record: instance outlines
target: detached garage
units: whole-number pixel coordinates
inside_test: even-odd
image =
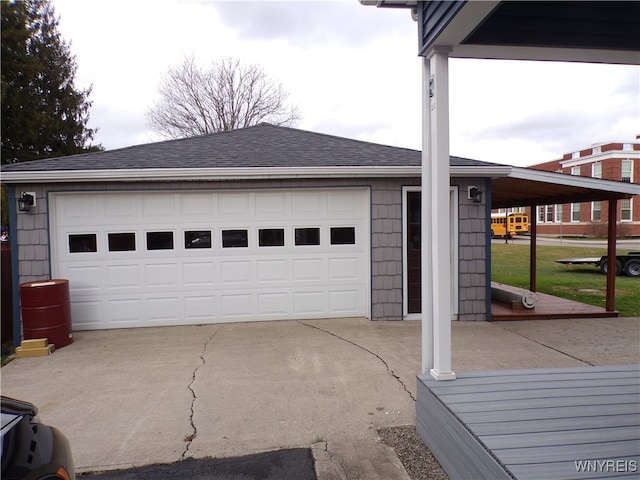
[[[266,124],[239,130],[100,152],[2,166],[2,178],[10,193],[11,241],[14,292],[21,283],[52,278],[69,278],[73,329],[78,330],[207,323],[358,316],[376,320],[420,318],[421,152]],[[451,157],[451,228],[452,310],[454,320],[487,320],[490,311],[489,246],[485,219],[490,217],[491,179],[508,175],[514,167]],[[25,192],[35,198],[28,212],[18,211],[16,201]],[[485,193],[478,203],[468,194],[472,186]],[[14,299],[15,318],[20,319],[19,299]]]

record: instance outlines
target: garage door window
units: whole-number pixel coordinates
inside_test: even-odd
[[[330,230],[330,239],[331,245],[351,245],[355,244],[355,227],[332,227]]]
[[[320,228],[295,228],[295,245],[297,246],[316,245],[320,245]]]
[[[284,236],[284,229],[259,229],[259,247],[272,247],[283,246],[285,245]]]
[[[108,233],[108,249],[110,252],[135,251],[136,247],[135,237],[135,233]]]
[[[147,232],[146,236],[147,240],[147,250],[170,250],[174,248],[173,232]]]
[[[222,244],[223,248],[237,248],[248,247],[248,234],[247,230],[222,230]]]
[[[205,231],[185,231],[185,249],[211,248],[211,230]]]
[[[83,253],[89,252],[93,253],[97,252],[97,238],[96,234],[70,234],[68,238],[69,242],[69,253]]]

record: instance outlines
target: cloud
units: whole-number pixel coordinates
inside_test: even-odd
[[[215,2],[214,7],[222,23],[229,27],[237,30],[240,37],[245,40],[262,41],[282,40],[291,45],[309,47],[320,44],[324,47],[340,46],[355,47],[367,44],[382,35],[402,32],[412,25],[416,28],[407,10],[402,9],[393,11],[362,6],[355,0],[335,1],[303,1],[295,2],[287,1]]]

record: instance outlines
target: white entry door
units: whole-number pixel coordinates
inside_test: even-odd
[[[50,193],[50,209],[52,272],[55,277],[70,279],[73,327],[77,330],[264,320],[369,316],[369,283],[370,195],[368,189],[335,189],[204,191],[174,192]]]

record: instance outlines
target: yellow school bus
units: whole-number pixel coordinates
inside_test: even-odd
[[[518,234],[525,234],[529,232],[529,218],[527,214],[519,212],[508,213],[510,214],[500,213],[493,213],[491,216],[491,238],[498,237],[505,237],[507,234],[509,239]]]

